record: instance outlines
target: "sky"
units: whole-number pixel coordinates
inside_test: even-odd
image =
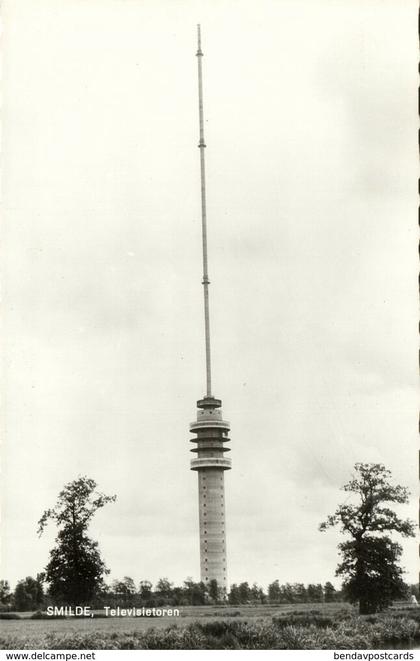
[[[338,532],[319,533],[318,526],[347,496],[339,488],[350,479],[355,462],[381,462],[391,470],[395,481],[411,489],[410,505],[399,507],[400,515],[418,520],[417,422],[416,69],[416,3],[409,0],[179,0],[3,0],[2,307],[2,533],[1,576],[13,583],[44,568],[57,531],[52,526],[38,539],[37,520],[54,503],[63,485],[84,474],[94,479],[102,492],[118,498],[98,512],[90,529],[111,572],[109,580],[130,576],[136,581],[166,577],[179,585],[188,575],[199,581],[198,498],[197,475],[189,470],[189,426],[205,388],[204,324],[202,306],[196,24],[202,27],[208,211],[210,295],[214,395],[223,400],[223,415],[231,424],[233,470],[226,473],[228,582],[336,582]],[[407,582],[418,581],[417,540],[403,541]]]

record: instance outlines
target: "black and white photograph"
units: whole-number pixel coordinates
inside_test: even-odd
[[[390,658],[415,659],[420,649],[419,563],[417,113],[417,2],[406,0],[2,0],[1,214],[1,467],[0,650],[49,652],[48,659],[97,659],[131,650],[214,650],[275,650],[286,659],[292,649],[336,659]]]

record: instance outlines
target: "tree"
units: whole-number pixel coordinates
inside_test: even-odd
[[[117,580],[113,581],[112,585],[112,589],[116,596],[122,599],[125,604],[131,604],[136,593],[136,589],[134,581],[131,577],[126,576],[121,580]]]
[[[393,599],[405,596],[406,587],[402,579],[403,570],[397,564],[403,549],[385,533],[398,533],[405,537],[414,535],[414,525],[411,521],[400,519],[393,510],[386,506],[387,503],[405,504],[409,501],[407,488],[390,483],[391,473],[381,464],[356,463],[354,468],[355,472],[350,481],[342,489],[355,497],[356,503],[346,502],[338,506],[334,514],[329,516],[320,526],[321,531],[336,525],[341,526],[341,531],[351,537],[338,545],[343,559],[336,571],[336,575],[344,577],[343,589],[345,595],[351,603],[359,602],[359,610],[361,614],[373,613],[390,605]]]
[[[394,598],[406,598],[407,592],[407,586],[402,579],[403,571],[397,564],[402,552],[400,545],[394,542],[388,537],[372,537],[364,538],[363,545],[359,548],[356,558],[356,542],[351,541],[342,545],[343,562],[339,566],[336,573],[351,577],[343,585],[346,595],[352,603],[359,601],[360,605],[360,612],[373,613],[379,610],[383,610],[391,604]],[[363,563],[364,575],[359,577],[357,565]]]
[[[45,570],[45,578],[49,585],[49,593],[55,602],[77,605],[88,603],[103,586],[103,576],[109,573],[100,555],[97,542],[89,538],[87,534],[88,527],[95,513],[107,503],[115,501],[116,496],[107,496],[95,491],[97,486],[94,480],[84,477],[79,478],[67,484],[59,494],[55,507],[45,511],[40,520],[38,532],[41,536],[50,519],[55,522],[59,530],[56,540],[56,546],[50,551],[50,560]]]
[[[420,597],[419,584],[411,584],[409,587],[409,597],[413,596],[415,597],[417,601],[420,601]]]
[[[240,602],[240,597],[238,585],[235,583],[231,585],[229,594],[228,595],[228,603],[232,605],[238,605],[242,602]]]
[[[157,593],[158,599],[158,605],[168,605],[172,603],[173,591],[173,584],[166,578],[160,578],[156,584],[155,593]]]
[[[251,590],[249,586],[248,582],[243,582],[239,584],[238,588],[240,603],[242,604],[246,604],[250,602],[251,600]]]
[[[14,605],[16,610],[21,611],[32,611],[37,610],[42,606],[44,599],[43,586],[38,576],[36,580],[32,577],[27,577],[24,579],[17,582],[14,594]]]
[[[224,591],[222,587],[218,585],[217,579],[211,579],[208,584],[208,596],[212,603],[217,604],[223,601],[224,595]]]
[[[191,605],[202,605],[206,604],[207,598],[207,591],[205,583],[202,580],[194,585],[191,597]]]
[[[146,605],[147,606],[152,604],[153,600],[152,587],[152,583],[147,580],[141,580],[139,586],[139,593],[142,605]]]
[[[4,606],[8,606],[10,602],[11,598],[10,583],[6,580],[0,580],[0,604]]]
[[[274,581],[268,585],[268,598],[270,603],[279,603],[281,599],[281,591],[278,578]]]
[[[336,599],[336,590],[332,583],[328,581],[327,581],[324,586],[324,594],[325,602],[327,603],[334,602]]]
[[[188,605],[202,605],[206,604],[208,594],[206,585],[202,581],[198,582],[194,582],[192,578],[188,577],[184,582],[183,592],[185,600]]]
[[[296,594],[295,585],[291,585],[289,582],[285,584],[280,586],[280,591],[281,595],[280,600],[283,603],[296,603]]]
[[[304,584],[299,583],[295,583],[292,587],[294,595],[295,595],[295,601],[299,603],[304,603],[308,601],[308,597],[307,590]]]
[[[254,582],[251,588],[251,598],[252,602],[257,604],[260,603],[265,603],[266,601],[266,596],[264,593],[263,589]]]
[[[307,598],[308,602],[323,602],[324,596],[322,585],[318,584],[308,584],[307,589]]]

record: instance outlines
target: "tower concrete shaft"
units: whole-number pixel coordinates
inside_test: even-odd
[[[223,590],[227,590],[226,537],[225,512],[224,471],[231,468],[231,460],[224,457],[224,453],[231,450],[223,445],[228,442],[229,422],[222,420],[221,401],[211,397],[207,397],[197,402],[198,409],[196,422],[191,423],[190,430],[197,436],[190,441],[198,445],[190,451],[197,454],[197,458],[191,460],[191,469],[198,472],[199,512],[200,555],[200,564],[201,580],[207,584],[214,579]]]

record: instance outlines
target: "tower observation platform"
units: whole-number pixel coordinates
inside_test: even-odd
[[[201,194],[201,215],[203,270],[204,317],[207,395],[197,402],[197,419],[190,424],[190,432],[196,436],[190,440],[196,445],[191,451],[197,455],[191,461],[191,470],[196,471],[198,476],[199,517],[200,561],[201,580],[206,584],[215,579],[218,585],[225,593],[227,588],[226,540],[224,478],[224,471],[231,469],[231,460],[224,455],[231,450],[225,444],[230,441],[228,434],[230,430],[230,424],[222,418],[221,401],[212,396],[211,373],[209,293],[207,242],[206,191],[205,180],[205,152],[203,103],[201,32],[198,25],[198,49],[196,54],[198,63],[199,116],[200,138],[198,146],[200,150]]]

